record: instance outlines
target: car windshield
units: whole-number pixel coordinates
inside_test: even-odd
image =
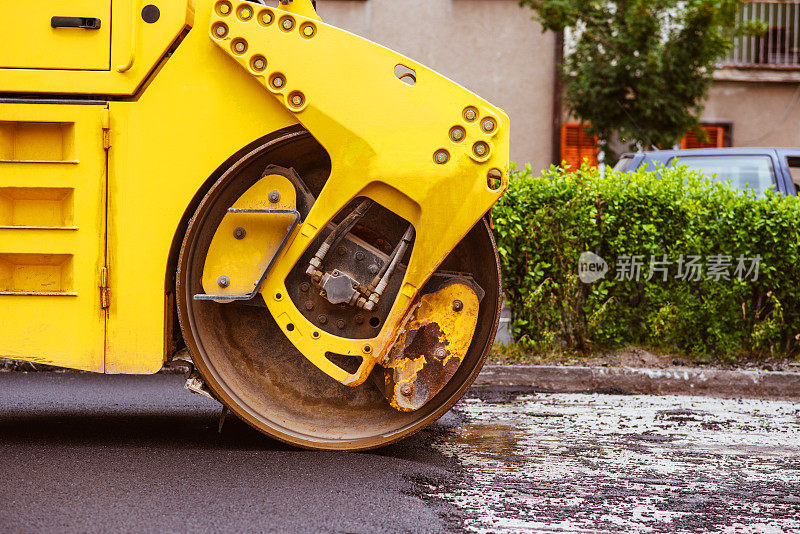
[[[724,183],[730,180],[732,188],[745,189],[750,188],[754,190],[756,195],[762,197],[767,189],[775,189],[776,182],[772,162],[768,156],[682,156],[671,161],[671,166],[676,167],[685,166],[702,174],[713,181]]]

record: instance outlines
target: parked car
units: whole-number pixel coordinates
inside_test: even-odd
[[[797,196],[800,189],[800,149],[772,148],[720,148],[652,151],[624,154],[614,169],[621,172],[632,172],[648,168],[652,170],[659,166],[669,167],[684,166],[702,173],[711,180],[722,182],[730,180],[732,186],[741,189],[751,188],[761,197],[767,189],[773,189],[784,195]]]

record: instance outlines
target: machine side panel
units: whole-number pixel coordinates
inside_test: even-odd
[[[106,313],[103,308],[100,285],[104,263],[105,225],[106,154],[102,143],[106,105],[49,105],[0,103],[0,356],[65,367],[102,372]]]

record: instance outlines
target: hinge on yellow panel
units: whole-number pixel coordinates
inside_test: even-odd
[[[100,285],[101,307],[103,309],[109,308],[110,299],[109,292],[108,268],[104,266],[101,268],[100,277]]]
[[[104,108],[102,112],[102,144],[104,149],[109,149],[111,145],[110,132],[110,114],[108,108]]]

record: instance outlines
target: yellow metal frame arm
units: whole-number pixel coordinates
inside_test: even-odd
[[[294,0],[288,10],[268,8],[257,4],[224,0],[216,3],[209,28],[211,39],[262,84],[328,151],[333,166],[330,177],[306,219],[274,265],[260,289],[268,307],[289,339],[311,362],[338,381],[353,386],[361,384],[387,352],[397,330],[420,289],[439,265],[504,192],[508,184],[509,120],[501,110],[430,69],[388,49],[308,16],[309,0]],[[415,226],[416,238],[403,285],[379,335],[371,340],[344,339],[321,331],[308,321],[286,296],[285,278],[318,234],[347,203],[359,196],[367,197],[392,210]],[[363,363],[356,373],[348,373],[326,359],[326,352],[363,357]]]

